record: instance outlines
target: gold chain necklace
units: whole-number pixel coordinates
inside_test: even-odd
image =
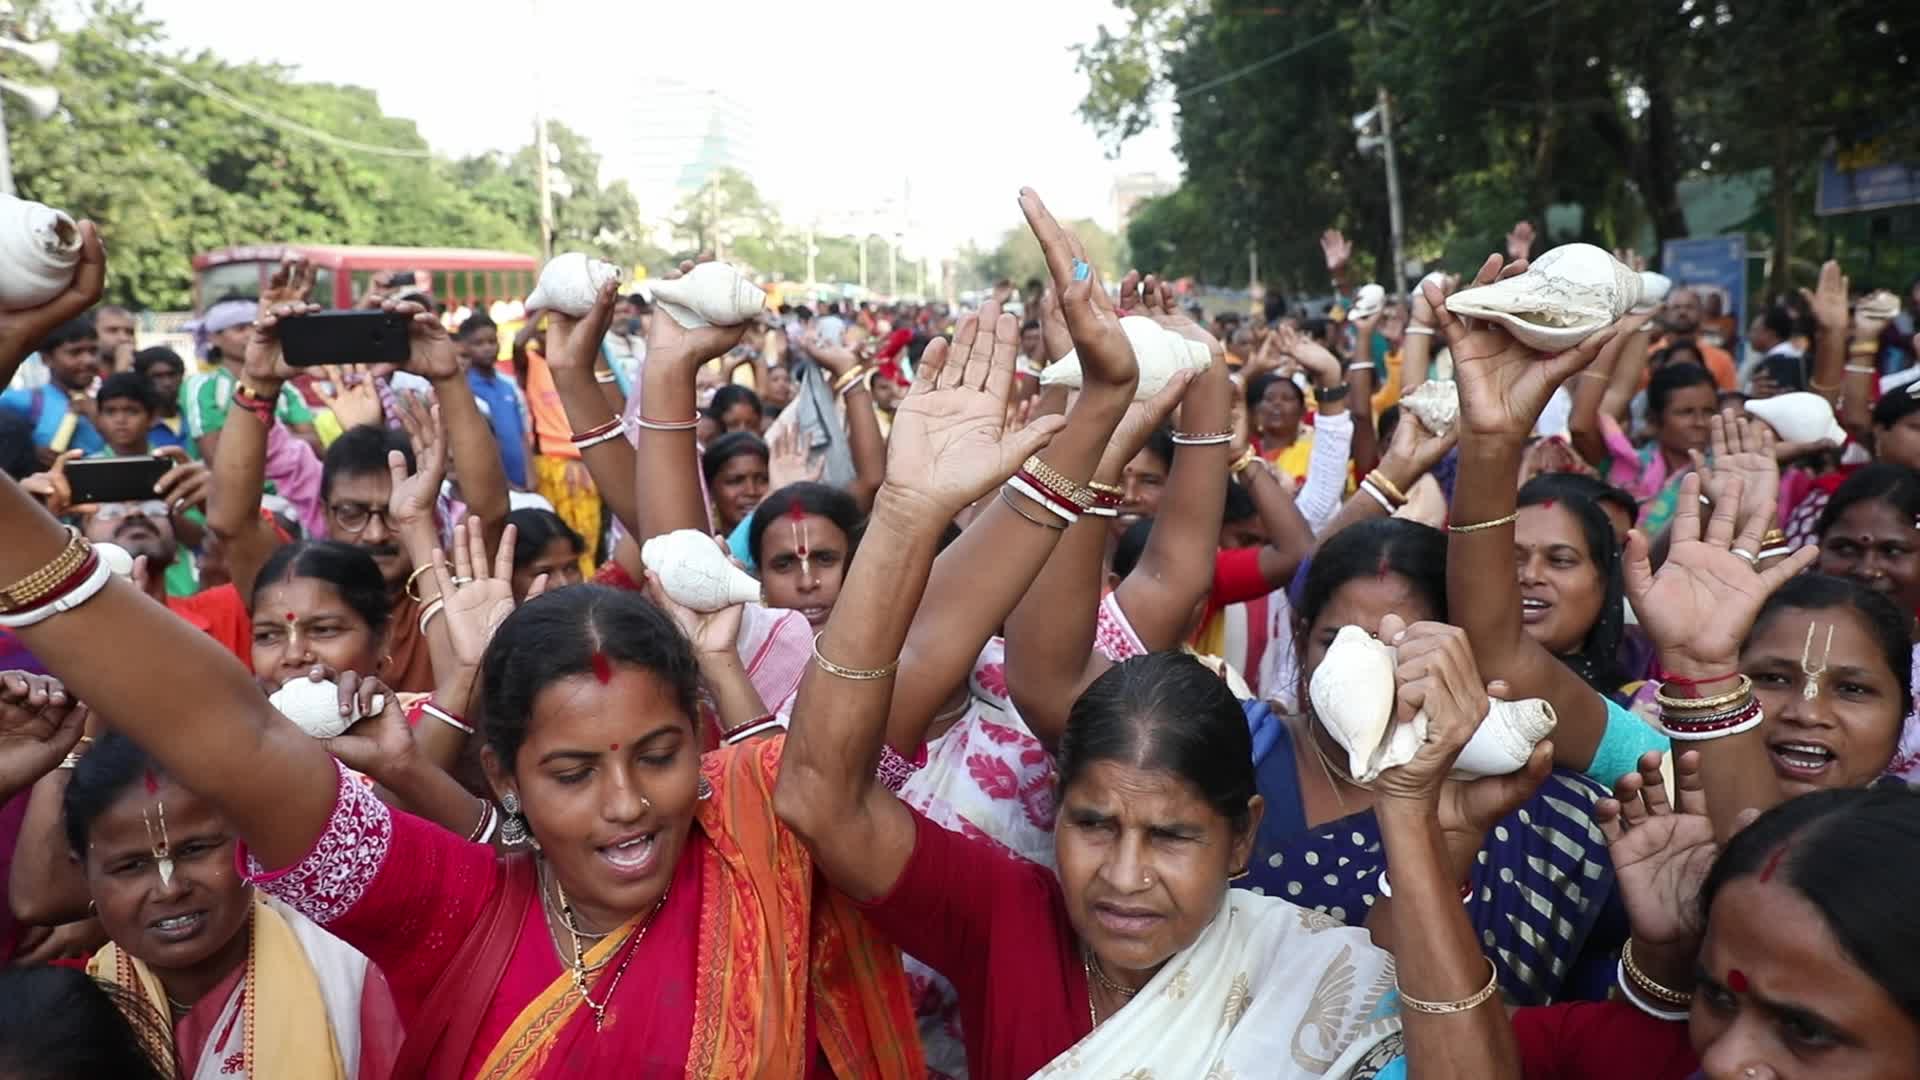
[[[629,964],[655,918],[663,906],[669,892],[664,892],[640,926],[623,946],[625,954],[611,981],[604,999],[596,1003],[588,992],[587,981],[589,970],[585,964],[580,940],[582,936],[577,928],[572,909],[557,875],[552,878],[559,900],[563,920],[572,942],[573,962],[570,969],[573,984],[585,1003],[594,1012],[596,1033],[602,1029],[605,1013]],[[610,955],[592,970],[597,971],[612,959]],[[598,935],[603,939],[607,934]]]
[[[1315,721],[1309,713],[1305,719],[1305,732],[1303,737],[1311,746],[1326,778],[1330,789],[1343,816],[1346,810],[1340,782],[1336,779],[1336,775],[1358,786],[1346,769],[1331,761],[1314,732]]]
[[[1138,988],[1128,988],[1117,983],[1106,976],[1102,967],[1087,947],[1083,944],[1083,963],[1089,980],[1088,999],[1090,1024],[1097,1029],[1099,1021],[1095,1002],[1094,987],[1096,983],[1112,994],[1121,999],[1123,1008],[1125,1002],[1132,999],[1138,992]]]

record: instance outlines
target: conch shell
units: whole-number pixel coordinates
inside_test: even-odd
[[[1783,441],[1793,443],[1812,443],[1824,441],[1833,446],[1841,446],[1847,441],[1847,434],[1836,418],[1831,404],[1817,394],[1806,392],[1792,392],[1765,398],[1749,399],[1745,411],[1767,423]]]
[[[747,322],[765,309],[767,293],[730,265],[716,262],[700,263],[680,278],[655,282],[651,286],[652,299],[683,327],[690,329],[708,326],[732,326]]]
[[[71,281],[80,256],[82,239],[79,227],[70,215],[42,204],[0,194],[0,219],[11,219],[14,224],[0,228],[0,310],[15,311],[38,307],[61,293]]]
[[[1163,389],[1176,373],[1184,368],[1203,371],[1212,364],[1212,353],[1204,343],[1193,341],[1166,329],[1147,316],[1125,316],[1120,319],[1121,328],[1132,346],[1138,368],[1138,383],[1135,394],[1135,401],[1147,400]],[[1084,374],[1076,352],[1070,352],[1043,369],[1038,379],[1042,386],[1062,385],[1076,389],[1082,387]]]
[[[342,733],[362,717],[358,714],[343,716],[339,710],[339,686],[333,681],[300,677],[287,682],[268,699],[271,705],[309,735],[321,739],[331,738]],[[372,701],[373,715],[385,707],[384,695],[376,695]]]
[[[683,529],[655,536],[647,540],[642,547],[642,561],[658,578],[667,596],[675,602],[697,612],[706,613],[721,610],[736,604],[761,600],[761,583],[732,563],[709,536],[697,530]]]
[[[1518,340],[1542,352],[1563,352],[1626,314],[1642,297],[1642,283],[1638,274],[1595,245],[1576,243],[1550,249],[1522,273],[1506,279],[1456,292],[1446,300],[1447,309],[1457,315],[1490,320],[1505,326]]]
[[[1877,290],[1860,300],[1857,306],[1857,314],[1863,318],[1879,321],[1891,320],[1900,313],[1900,300],[1894,293],[1884,290]]]
[[[1652,311],[1662,304],[1672,287],[1672,281],[1664,275],[1653,271],[1639,271],[1638,275],[1641,283],[1641,296],[1639,302],[1631,309],[1636,313],[1646,313]]]
[[[1348,314],[1349,319],[1366,318],[1378,313],[1382,309],[1385,299],[1385,288],[1377,283],[1369,283],[1360,287],[1357,292],[1355,301]]]
[[[1423,710],[1409,722],[1397,725],[1392,721],[1396,690],[1397,650],[1373,638],[1358,626],[1341,627],[1315,672],[1308,689],[1316,718],[1349,754],[1349,773],[1361,784],[1371,783],[1383,772],[1411,761],[1425,740],[1429,721]],[[1538,698],[1519,701],[1491,701],[1488,713],[1459,756],[1450,775],[1463,778],[1507,774],[1524,767],[1535,745],[1552,731],[1557,719],[1550,705]]]
[[[577,318],[585,316],[591,309],[601,288],[609,281],[624,282],[626,271],[615,264],[592,258],[581,252],[569,252],[554,257],[543,268],[533,291],[526,299],[525,309],[555,311]]]
[[[93,550],[101,561],[106,564],[112,574],[125,578],[130,578],[133,572],[135,559],[125,547],[109,542],[98,542],[91,545]]]
[[[1402,409],[1415,417],[1426,430],[1439,437],[1449,433],[1457,422],[1460,414],[1458,384],[1450,380],[1437,380],[1429,379],[1401,396],[1399,403]]]

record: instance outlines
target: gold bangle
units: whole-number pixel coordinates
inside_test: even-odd
[[[1000,497],[1007,506],[1020,516],[1033,524],[1057,531],[1064,531],[1067,523],[1045,517],[1039,517],[1029,512],[1012,499],[1008,488],[1004,486],[1000,490]]]
[[[1430,1015],[1449,1015],[1469,1011],[1483,1004],[1493,997],[1498,989],[1498,969],[1489,958],[1490,977],[1485,987],[1468,998],[1447,1002],[1430,1002],[1412,997],[1400,986],[1396,975],[1396,986],[1402,1006],[1414,1012]]]
[[[1840,391],[1842,387],[1840,383],[1824,384],[1817,380],[1809,379],[1808,385],[1815,391],[1821,393],[1834,393]]]
[[[1090,480],[1087,485],[1089,489],[1099,495],[1104,495],[1116,499],[1124,498],[1125,493],[1123,487],[1103,483],[1096,480]]]
[[[833,392],[837,394],[842,392],[857,382],[867,374],[867,368],[863,365],[857,364],[834,381],[831,388]]]
[[[47,563],[38,569],[0,590],[0,614],[18,612],[32,608],[75,574],[88,557],[91,546],[75,528],[67,525],[68,540],[66,546]]]
[[[404,593],[415,602],[423,605],[428,602],[414,591],[414,584],[420,576],[432,569],[432,563],[418,567],[410,573],[405,582],[403,588]]]
[[[1261,459],[1250,445],[1235,462],[1229,466],[1230,474],[1236,476],[1243,474],[1245,470]]]
[[[898,666],[897,660],[881,668],[873,669],[853,669],[836,664],[824,657],[820,649],[820,641],[824,634],[823,630],[814,636],[812,648],[812,659],[820,669],[833,676],[852,681],[874,681],[888,678],[894,675]]]
[[[1049,492],[1072,503],[1083,512],[1097,501],[1093,491],[1076,483],[1035,455],[1028,458],[1022,465],[1022,471],[1033,481],[1037,482]]]
[[[1375,485],[1380,491],[1388,496],[1398,506],[1404,506],[1408,501],[1406,494],[1376,468],[1369,473],[1365,479]]]
[[[1675,990],[1655,981],[1638,966],[1633,958],[1630,938],[1623,946],[1621,956],[1623,968],[1636,989],[1664,1003],[1682,1008],[1690,1007],[1693,994]]]
[[[1497,528],[1514,523],[1518,517],[1518,511],[1516,510],[1503,516],[1488,521],[1465,525],[1448,524],[1447,532],[1454,534],[1473,533]]]
[[[1673,698],[1666,695],[1663,690],[1656,692],[1656,702],[1662,709],[1686,713],[1704,713],[1729,707],[1744,700],[1752,694],[1752,679],[1741,673],[1734,689],[1710,698]]]

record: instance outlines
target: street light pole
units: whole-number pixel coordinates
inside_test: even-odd
[[[1398,177],[1390,98],[1385,86],[1376,89],[1389,200],[1391,254],[1394,295],[1404,297],[1407,292],[1403,246],[1403,212]]]

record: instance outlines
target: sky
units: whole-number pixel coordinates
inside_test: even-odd
[[[212,0],[145,0],[175,47],[292,66],[301,78],[369,86],[388,113],[413,119],[435,150],[456,156],[526,144],[536,104],[601,147],[649,122],[638,88],[651,75],[719,88],[755,109],[767,174],[753,177],[791,223],[871,207],[910,184],[917,238],[946,251],[969,239],[987,246],[1021,220],[1015,199],[1022,184],[1036,188],[1060,217],[1091,217],[1109,227],[1111,182],[1121,173],[1144,171],[1175,180],[1180,171],[1168,122],[1129,142],[1116,162],[1075,112],[1086,87],[1070,49],[1118,16],[1111,0],[836,0],[809,6],[770,0],[643,0],[618,4],[585,0],[417,0],[400,3],[342,0],[300,7],[301,20],[282,29]],[[668,208],[642,206],[650,218]]]

